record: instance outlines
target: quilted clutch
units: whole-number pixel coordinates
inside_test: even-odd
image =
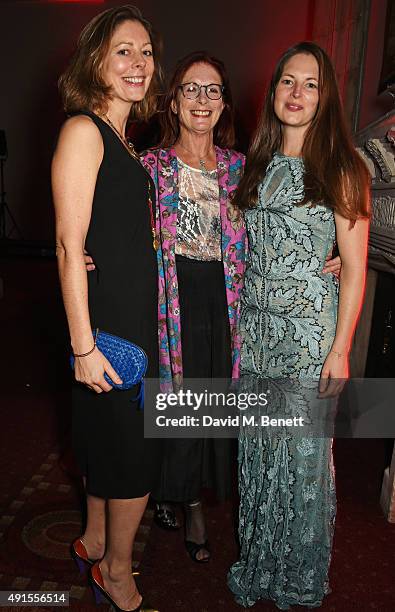
[[[144,395],[144,378],[148,364],[148,359],[146,353],[142,348],[127,340],[97,329],[93,333],[95,344],[111,364],[114,369],[123,381],[123,384],[115,384],[105,372],[104,377],[113,388],[121,390],[127,390],[140,382],[140,389],[138,395],[131,401],[138,401],[142,406]],[[72,355],[70,359],[71,367],[74,368],[75,357]]]

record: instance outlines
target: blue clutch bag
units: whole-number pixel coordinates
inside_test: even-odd
[[[144,377],[146,373],[148,364],[148,359],[144,350],[137,345],[127,340],[99,330],[98,328],[93,334],[96,346],[103,354],[123,381],[121,385],[114,383],[105,372],[104,378],[114,389],[125,390],[129,389],[140,382],[140,388],[137,396],[130,401],[138,401],[139,405],[143,407],[144,399]],[[70,359],[71,365],[73,369],[75,360],[73,354]]]

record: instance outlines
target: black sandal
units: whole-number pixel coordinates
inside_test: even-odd
[[[191,558],[191,559],[197,563],[207,563],[211,557],[210,552],[209,543],[206,535],[205,520],[200,499],[184,504],[185,516],[185,547]],[[187,538],[192,536],[199,539],[204,537],[204,543],[198,543]],[[207,551],[208,557],[198,558],[198,553],[203,550]],[[195,532],[191,526],[193,521],[195,521]],[[196,531],[196,520],[199,528]]]
[[[203,544],[198,544],[191,541],[185,540],[185,545],[186,549],[190,556],[192,560],[198,563],[206,563],[210,560],[210,556],[201,559],[197,558],[197,554],[202,550],[206,550],[210,555],[209,543],[207,539]]]
[[[174,509],[170,507],[166,504],[160,504],[156,504],[154,519],[156,524],[160,527],[165,530],[171,531],[175,531],[180,529],[180,525],[178,522]]]

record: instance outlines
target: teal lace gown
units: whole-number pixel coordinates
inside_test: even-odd
[[[241,370],[242,378],[281,380],[314,387],[314,396],[323,363],[330,349],[335,333],[337,310],[337,284],[333,276],[321,274],[325,259],[335,239],[334,212],[323,206],[296,206],[304,197],[303,173],[304,168],[302,159],[275,154],[259,189],[259,202],[256,208],[246,211],[245,217],[250,249],[250,258],[245,277],[240,324],[242,337]],[[272,599],[281,610],[296,604],[318,608],[329,589],[328,579],[336,506],[331,438],[296,435],[292,431],[254,428],[254,433],[246,426],[239,431],[239,485],[240,499],[239,522],[240,559],[229,570],[228,583],[238,603],[246,607],[252,606],[260,599]],[[287,415],[303,415],[304,405],[286,390],[281,396],[286,399]]]

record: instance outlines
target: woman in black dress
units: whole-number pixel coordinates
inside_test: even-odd
[[[113,390],[104,377],[105,372],[115,384],[122,381],[95,344],[91,329],[97,328],[129,340],[142,347],[148,355],[148,377],[158,377],[157,310],[157,267],[154,246],[155,191],[151,180],[124,134],[128,118],[145,119],[154,111],[159,67],[153,62],[156,50],[151,28],[135,7],[128,5],[108,10],[94,18],[83,30],[72,62],[59,81],[66,112],[73,115],[65,123],[61,131],[53,162],[52,174],[56,219],[59,272],[75,362],[75,379],[80,383],[73,388],[73,444],[76,457],[85,479],[87,498],[87,524],[83,536],[73,543],[72,550],[78,561],[91,566],[92,580],[117,608],[130,611],[152,609],[143,603],[131,572],[133,542],[151,490],[155,484],[161,459],[159,441],[144,439],[143,414],[131,400],[134,392]],[[87,277],[84,261],[85,246],[96,261],[96,272]]]

